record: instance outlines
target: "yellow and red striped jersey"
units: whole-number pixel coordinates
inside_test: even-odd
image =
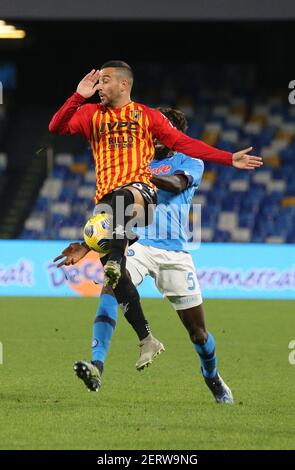
[[[80,133],[87,139],[91,146],[95,165],[96,177],[96,190],[95,199],[96,203],[105,195],[114,189],[132,182],[143,182],[156,189],[151,182],[151,173],[149,165],[154,155],[154,148],[153,139],[156,137],[169,148],[185,152],[190,151],[189,155],[214,161],[231,164],[231,154],[213,148],[202,142],[184,135],[171,125],[167,118],[158,111],[147,106],[131,101],[121,108],[106,107],[100,104],[87,104],[81,105],[85,100],[80,94],[74,93],[53,117],[49,126],[50,131],[62,134],[73,134]]]
[[[99,106],[92,116],[92,128],[89,139],[91,146],[95,163],[96,173],[96,181],[97,185],[95,198],[97,202],[106,194],[118,187],[123,186],[129,183],[138,181],[153,186],[150,181],[151,177],[151,173],[149,169],[149,164],[153,158],[154,152],[153,136],[150,129],[148,114],[144,107],[133,102],[131,102],[121,108],[117,109],[108,108],[104,109]]]

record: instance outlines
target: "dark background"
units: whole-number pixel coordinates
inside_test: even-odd
[[[119,0],[43,0],[0,0],[1,14],[7,18],[38,19],[73,19],[80,20],[85,19],[89,20],[94,19],[122,19],[173,20],[209,20],[237,20],[242,19],[246,20],[289,19],[295,18],[295,5],[293,0],[184,0],[180,1],[176,0],[127,0],[123,2]]]
[[[135,94],[141,77],[136,75],[136,65],[142,63],[149,63],[151,68],[153,63],[158,62],[167,66],[167,72],[173,77],[173,70],[181,68],[183,63],[191,62],[210,65],[245,64],[254,72],[257,89],[273,90],[279,88],[287,89],[289,81],[295,77],[292,44],[295,44],[295,30],[294,23],[290,21],[272,22],[186,22],[100,21],[81,22],[49,21],[10,21],[17,26],[26,30],[27,36],[24,41],[0,41],[0,62],[14,62],[17,67],[18,81],[18,100],[22,102],[49,103],[63,101],[64,97],[72,93],[81,77],[92,68],[99,68],[104,61],[111,59],[124,59],[135,68]],[[244,76],[235,76],[233,81],[242,83]]]

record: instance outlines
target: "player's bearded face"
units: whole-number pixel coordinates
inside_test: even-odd
[[[99,88],[98,90],[102,105],[112,105],[120,96],[120,82],[119,77],[115,70],[111,68],[104,68],[100,73],[99,84]]]

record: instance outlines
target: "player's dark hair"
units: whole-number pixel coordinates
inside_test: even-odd
[[[159,109],[163,115],[165,115],[167,118],[172,124],[175,127],[179,130],[184,133],[186,132],[188,128],[188,124],[185,115],[182,111],[175,109],[174,109],[167,107],[161,107],[157,109]]]
[[[125,72],[127,72],[128,77],[129,75],[131,86],[132,86],[134,78],[134,76],[132,68],[126,62],[119,60],[111,60],[106,62],[101,66],[101,70],[105,68],[116,68],[120,69]]]

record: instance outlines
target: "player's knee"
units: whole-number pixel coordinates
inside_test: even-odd
[[[206,343],[208,338],[208,334],[206,328],[200,327],[197,326],[189,330],[189,334],[191,341],[195,344],[197,344],[202,345]]]

